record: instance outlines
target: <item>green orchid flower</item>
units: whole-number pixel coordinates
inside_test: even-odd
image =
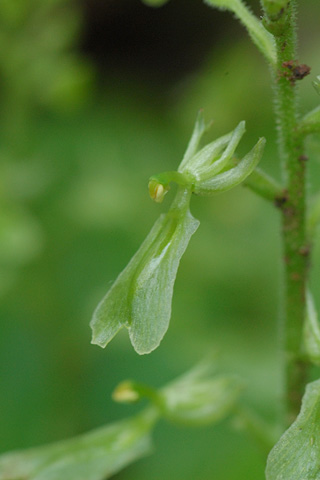
[[[190,214],[189,205],[192,193],[207,195],[218,193],[229,189],[243,181],[253,170],[261,157],[265,140],[261,138],[256,146],[239,162],[235,164],[233,156],[236,148],[245,130],[245,122],[240,122],[236,129],[199,150],[199,143],[203,134],[208,128],[200,112],[185,155],[177,171],[167,172],[151,177],[149,183],[150,196],[157,202],[161,202],[169,189],[169,184],[173,181],[178,184],[176,196],[167,214],[161,215],[138,251],[114,283],[95,311],[90,324],[93,332],[92,342],[104,348],[121,329],[127,328],[132,345],[138,354],[146,354],[157,348],[168,328],[171,314],[171,307],[174,283],[181,258],[193,234],[199,226],[199,222]]]

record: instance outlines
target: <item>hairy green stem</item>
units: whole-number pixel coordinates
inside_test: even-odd
[[[298,78],[295,74],[294,67],[296,63],[295,1],[291,1],[288,7],[287,20],[281,32],[275,36],[277,52],[277,66],[274,76],[276,103],[276,113],[281,161],[284,173],[286,186],[282,199],[278,205],[281,209],[282,215],[282,231],[284,255],[284,316],[282,330],[285,367],[285,424],[290,425],[300,410],[301,400],[307,380],[308,372],[308,365],[302,357],[301,352],[302,333],[305,314],[305,296],[307,276],[309,251],[306,240],[305,225],[305,183],[306,157],[304,153],[303,135],[297,129],[298,116],[297,111],[297,99],[296,82]]]

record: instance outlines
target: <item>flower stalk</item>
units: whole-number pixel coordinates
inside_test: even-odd
[[[298,128],[297,91],[296,81],[304,77],[299,77],[296,62],[296,44],[295,1],[291,1],[282,12],[283,18],[276,18],[281,28],[274,28],[277,54],[277,65],[274,74],[276,117],[278,130],[279,150],[280,158],[284,175],[285,188],[282,200],[279,204],[282,216],[283,259],[284,269],[284,310],[282,330],[282,338],[285,368],[284,392],[285,416],[285,424],[290,425],[300,411],[301,401],[308,376],[309,363],[303,358],[302,351],[303,326],[305,317],[306,291],[309,249],[306,238],[305,217],[306,204],[305,200],[306,190],[305,185],[307,157],[304,152],[304,137]]]

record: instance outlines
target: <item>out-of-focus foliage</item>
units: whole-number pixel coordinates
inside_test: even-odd
[[[82,103],[90,84],[92,76],[88,63],[81,60],[74,47],[81,23],[81,13],[74,3],[60,0],[40,0],[12,1],[4,0],[0,5],[0,99],[1,103],[0,124],[0,137],[2,147],[0,153],[0,197],[1,207],[0,230],[0,294],[7,289],[16,277],[17,268],[34,258],[41,251],[43,239],[41,227],[26,205],[29,199],[43,192],[51,181],[49,167],[44,165],[37,152],[40,143],[35,139],[34,148],[30,149],[31,137],[41,135],[40,131],[32,130],[33,117],[40,113],[38,107],[47,107],[60,111],[69,111]]]
[[[18,480],[22,479],[39,480],[61,480],[62,478],[70,480],[105,480],[127,465],[150,452],[151,446],[149,432],[156,418],[155,412],[150,410],[133,418],[109,425],[70,440],[66,440],[55,444],[32,449],[21,452],[12,452],[0,457],[0,480]]]
[[[174,422],[179,422],[185,425],[206,425],[210,423],[217,423],[233,412],[243,389],[243,382],[238,378],[234,376],[217,374],[214,377],[210,371],[212,367],[208,362],[204,362],[162,390],[162,403],[163,413],[165,417],[170,419]]]
[[[63,478],[67,480],[105,480],[134,461],[150,452],[150,434],[157,420],[162,416],[176,422],[182,422],[192,426],[216,423],[232,412],[238,399],[241,388],[241,384],[238,379],[227,375],[214,376],[211,362],[206,361],[166,387],[153,394],[149,399],[153,400],[153,405],[132,418],[103,427],[74,438],[42,447],[0,455],[0,480],[21,480],[22,476],[25,480],[59,480]],[[115,393],[114,398],[121,401],[132,399],[132,393],[139,393],[139,385],[135,390],[132,382],[131,396],[129,382],[119,386]]]
[[[90,77],[90,69],[83,61],[79,61],[78,55],[72,50],[81,25],[81,13],[74,2],[62,0],[32,0],[18,1],[2,0],[0,7],[0,48],[1,94],[2,100],[7,108],[6,115],[12,115],[18,112],[8,112],[9,109],[33,108],[35,102],[39,104],[65,109],[81,101]]]

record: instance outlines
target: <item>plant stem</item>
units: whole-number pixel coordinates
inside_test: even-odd
[[[308,363],[302,358],[301,351],[302,332],[305,314],[305,296],[308,265],[308,257],[309,249],[306,242],[305,223],[305,181],[306,159],[304,152],[303,136],[297,130],[297,94],[295,82],[298,78],[294,76],[294,67],[296,60],[295,1],[290,1],[288,8],[287,20],[281,32],[275,35],[277,52],[277,68],[274,76],[276,103],[276,116],[278,128],[280,155],[286,186],[282,200],[279,204],[282,212],[282,231],[284,255],[284,316],[282,328],[282,336],[285,367],[285,424],[290,425],[300,411],[301,400],[307,380],[308,372]]]
[[[277,203],[277,200],[283,196],[283,190],[282,186],[277,183],[273,178],[266,174],[262,169],[256,168],[243,183],[243,185],[251,190],[261,197],[265,199],[274,203]]]

